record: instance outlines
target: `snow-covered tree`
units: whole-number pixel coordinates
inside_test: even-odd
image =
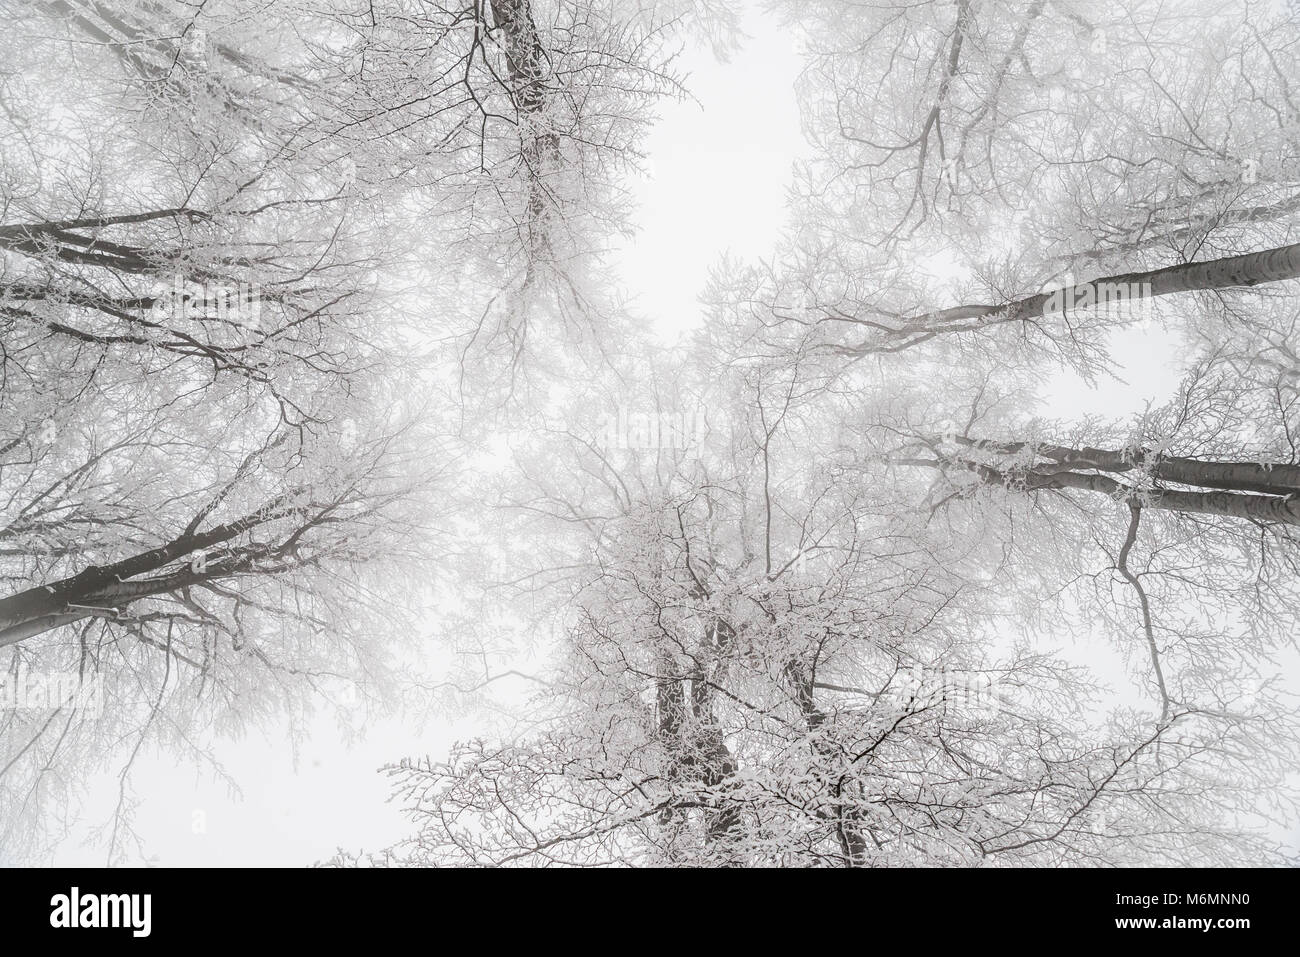
[[[419,828],[410,841],[363,859],[384,864],[1146,864],[1259,863],[1283,859],[1267,828],[1296,814],[1287,777],[1299,740],[1287,691],[1276,678],[1295,620],[1295,371],[1290,296],[1300,269],[1295,222],[1298,136],[1290,84],[1300,32],[1270,3],[826,3],[780,5],[806,45],[800,91],[814,158],[798,172],[790,233],[771,263],[723,262],[709,292],[711,319],[689,361],[654,365],[641,383],[581,405],[610,411],[636,394],[645,408],[686,384],[727,426],[720,442],[684,459],[671,448],[609,454],[572,416],[532,465],[526,453],[499,506],[530,521],[511,525],[514,582],[548,583],[559,634],[527,708],[531,730],[466,744],[447,760],[405,760],[389,769]],[[1111,333],[1146,323],[1180,335],[1189,376],[1177,397],[1133,421],[1048,422],[1035,414],[1035,387],[1067,369],[1099,382],[1116,373]],[[1086,661],[1068,653],[1071,639],[1088,640]]]
[[[247,725],[275,711],[300,712],[324,683],[382,681],[389,647],[407,631],[431,571],[433,492],[454,458],[449,390],[437,377],[455,362],[451,351],[428,362],[428,342],[479,338],[484,315],[502,295],[515,304],[492,319],[519,353],[530,285],[577,285],[602,232],[620,223],[619,169],[631,162],[648,103],[673,88],[655,15],[615,19],[616,4],[280,3],[55,0],[6,6],[1,98],[5,144],[0,161],[0,321],[5,433],[0,439],[0,644],[13,682],[32,672],[68,671],[107,686],[106,714],[4,712],[4,844],[19,854],[33,814],[77,780],[59,769],[95,758],[101,741],[138,738],[200,752],[195,727]]]

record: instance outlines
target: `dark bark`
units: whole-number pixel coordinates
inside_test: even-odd
[[[959,468],[976,473],[984,482],[1030,491],[1071,489],[1099,493],[1126,505],[1179,512],[1205,514],[1264,523],[1300,525],[1300,467],[1289,463],[1266,464],[1229,461],[1207,461],[1176,456],[1166,456],[1143,449],[1117,450],[1041,445],[1033,446],[1038,461],[1028,465],[1005,465],[973,454],[976,449],[997,454],[1020,454],[1027,444],[964,438],[955,441],[972,450],[972,456],[939,454],[935,459],[908,459],[903,463],[936,468]],[[1154,479],[1194,487],[1187,489],[1140,487],[1115,480],[1110,474],[1120,474],[1146,467]]]
[[[1288,463],[1268,463],[1229,461],[1212,461],[1169,455],[1145,448],[1107,449],[1088,447],[1075,448],[1055,445],[1034,445],[1033,450],[1039,456],[1048,458],[1072,471],[1091,469],[1099,471],[1123,473],[1139,469],[1148,469],[1154,478],[1186,485],[1242,492],[1258,492],[1283,496],[1300,492],[1300,465]],[[1026,443],[982,440],[959,437],[955,441],[969,447],[1016,454],[1028,448]],[[1035,471],[1045,475],[1049,469],[1045,466],[1035,466]]]
[[[1072,303],[1093,295],[1097,287],[1104,286],[1115,293],[1109,302],[1122,303],[1186,292],[1248,287],[1300,277],[1300,243],[1271,249],[1208,261],[1177,264],[1159,269],[1101,277],[1086,283],[1045,292],[1003,304],[969,304],[915,315],[857,345],[836,347],[837,351],[852,355],[901,351],[943,334],[971,331],[988,325],[1030,321],[1043,318],[1051,302]]]
[[[671,654],[661,654],[656,681],[660,737],[669,750],[673,776],[694,778],[710,789],[724,789],[738,768],[712,711],[712,694],[717,668],[735,636],[733,626],[718,617],[706,628],[687,675],[681,675]],[[723,846],[739,834],[741,823],[740,808],[724,796],[715,799],[706,811],[706,835],[710,843]],[[660,814],[661,823],[673,817],[670,809]]]
[[[86,617],[110,615],[141,598],[167,593],[200,582],[228,576],[247,566],[254,558],[272,554],[276,549],[266,545],[231,549],[228,544],[252,529],[294,513],[295,509],[275,502],[261,511],[203,532],[189,530],[163,545],[113,563],[93,566],[62,580],[24,590],[0,600],[0,648]],[[184,557],[196,555],[216,546],[226,546],[229,553],[200,570],[189,567],[167,568]]]
[[[529,184],[529,225],[534,245],[545,243],[544,232],[533,233],[533,228],[550,204],[550,195],[545,183],[545,172],[559,163],[559,140],[555,133],[541,128],[548,97],[548,58],[533,17],[530,0],[492,0],[491,7],[496,28],[500,31],[507,62],[507,84],[517,112],[521,136],[521,154]]]

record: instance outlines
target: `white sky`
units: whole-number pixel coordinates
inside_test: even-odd
[[[671,341],[701,320],[698,298],[711,268],[724,252],[750,258],[770,254],[784,222],[787,190],[794,161],[804,148],[793,84],[800,68],[792,33],[779,30],[773,21],[751,10],[744,26],[750,38],[729,64],[719,64],[705,47],[686,50],[680,67],[690,75],[686,85],[696,100],[665,104],[661,121],[647,139],[648,171],[633,190],[640,205],[636,240],[620,249],[615,262],[641,312],[651,319],[663,339]]]

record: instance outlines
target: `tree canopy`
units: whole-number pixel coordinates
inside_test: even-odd
[[[315,709],[408,701],[507,717],[445,755],[400,759],[386,769],[414,822],[412,837],[390,848],[341,851],[334,863],[399,865],[950,866],[1286,863],[1300,749],[1293,672],[1300,558],[1300,310],[1300,22],[1272,1],[1077,0],[764,3],[797,40],[804,67],[796,86],[810,155],[792,171],[787,223],[775,254],[759,262],[721,258],[703,295],[704,323],[670,347],[644,334],[610,267],[609,243],[632,228],[631,182],[663,98],[691,96],[679,48],[701,40],[721,58],[744,42],[740,4],[670,0],[274,0],[45,0],[5,6],[0,106],[0,651],[8,675],[75,674],[99,699],[0,710],[0,844],[17,856],[47,854],[92,769],[120,768],[123,794],[106,843],[110,862],[129,859],[129,765],[145,746],[202,761],[214,737],[303,719]],[[1181,384],[1158,402],[1113,418],[1047,407],[1045,389],[1066,374],[1106,391],[1133,363],[1124,333],[1156,329],[1176,345]],[[461,663],[429,684],[409,676],[411,649],[430,642]]]

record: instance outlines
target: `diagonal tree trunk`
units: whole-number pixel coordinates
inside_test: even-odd
[[[293,508],[266,510],[203,532],[187,532],[160,546],[110,564],[92,566],[77,574],[49,584],[33,587],[0,599],[0,648],[83,618],[110,614],[141,598],[165,593],[192,584],[230,575],[255,554],[268,554],[268,546],[240,550],[199,570],[188,567],[164,571],[177,560],[232,541],[251,529],[293,513]],[[142,580],[132,580],[159,572],[164,574]]]
[[[1177,457],[1163,457],[1145,450],[1122,451],[1045,445],[1033,447],[1037,458],[1049,458],[1049,462],[1002,464],[977,455],[977,450],[1020,455],[1028,446],[1024,444],[960,438],[957,443],[973,450],[970,454],[939,454],[933,459],[906,459],[903,464],[942,469],[959,469],[977,474],[983,483],[1030,491],[1071,489],[1099,493],[1124,504],[1178,512],[1205,514],[1270,524],[1300,525],[1300,468],[1289,463],[1263,464],[1226,461],[1206,461]],[[1146,465],[1154,478],[1199,488],[1179,489],[1141,487],[1116,480],[1109,473],[1124,473]]]
[[[1084,447],[1077,448],[1046,444],[1032,445],[1020,442],[1003,442],[957,437],[953,440],[968,447],[1016,455],[1031,448],[1036,455],[1050,459],[1069,471],[1093,469],[1100,471],[1121,473],[1145,469],[1155,478],[1180,484],[1243,492],[1259,492],[1283,496],[1300,493],[1300,464],[1214,461],[1167,455],[1145,448],[1107,449]],[[1040,474],[1047,474],[1049,467],[1041,464],[1033,469]]]
[[[1118,304],[1186,292],[1255,286],[1300,277],[1300,243],[1216,260],[1178,264],[1154,270],[1113,275],[1000,304],[968,304],[915,315],[855,345],[833,347],[840,353],[856,355],[901,351],[943,334],[969,331],[989,325],[1040,319],[1052,311],[1053,304],[1104,301]],[[1104,286],[1105,295],[1097,293]]]

